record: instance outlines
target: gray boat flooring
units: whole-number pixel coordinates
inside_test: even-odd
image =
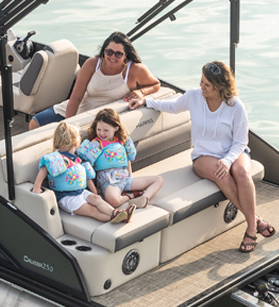
[[[238,250],[240,243],[246,229],[246,223],[242,223],[232,229],[164,264],[121,286],[105,295],[93,298],[94,301],[108,307],[133,307],[131,306],[144,307],[150,306],[155,307],[171,307],[178,306],[198,296],[202,293],[217,285],[224,280],[263,259],[272,252],[279,252],[279,231],[272,238],[264,238],[258,234],[258,244],[255,251],[249,254],[240,253]],[[256,185],[257,193],[257,212],[278,229],[279,201],[279,188],[265,183],[260,183]],[[181,234],[181,241],[185,238],[192,234]]]
[[[206,291],[240,271],[262,260],[273,252],[279,253],[279,231],[272,237],[266,239],[259,235],[257,248],[253,253],[245,254],[239,252],[238,248],[246,228],[246,222],[241,224],[226,232],[166,263],[160,265],[156,268],[117,288],[105,295],[91,298],[93,301],[108,307],[135,307],[150,307],[172,307],[177,306],[196,298],[201,293]],[[279,203],[279,187],[263,183],[256,184],[257,196],[257,207],[258,213],[266,219],[278,229]],[[31,298],[25,293],[10,286],[10,291],[17,292],[15,301],[15,305],[11,301],[7,301],[11,296],[3,297],[4,301],[0,300],[1,306],[15,306],[23,307],[31,306]],[[12,129],[12,136],[28,130],[28,125],[23,114],[18,114]],[[4,138],[4,131],[2,109],[0,106],[0,140]],[[36,306],[51,306],[46,302],[41,304],[34,298]],[[192,234],[181,234],[181,241]],[[0,288],[3,286],[0,279]]]

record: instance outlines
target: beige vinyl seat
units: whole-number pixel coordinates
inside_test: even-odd
[[[69,94],[75,78],[80,68],[78,61],[79,56],[78,51],[72,43],[66,39],[62,39],[51,43],[45,46],[44,50],[37,51],[34,55],[31,61],[23,70],[13,73],[14,110],[31,115],[46,109],[62,101],[66,100]],[[1,98],[0,105],[4,104]]]

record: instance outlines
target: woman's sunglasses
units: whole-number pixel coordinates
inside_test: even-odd
[[[216,64],[212,63],[209,63],[205,65],[206,70],[207,68],[208,70],[209,68],[214,75],[218,75],[220,74],[221,76],[221,70]]]
[[[112,57],[110,56],[116,55],[114,56],[118,59],[121,59],[123,56],[125,54],[119,51],[116,51],[116,52],[111,49],[105,49],[104,52],[105,52],[107,56]]]

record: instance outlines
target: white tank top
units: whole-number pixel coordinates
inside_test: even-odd
[[[101,71],[100,66],[101,60],[99,57],[96,67],[95,72],[92,76],[87,86],[85,95],[78,109],[77,114],[79,114],[90,110],[109,103],[123,98],[127,94],[131,91],[128,86],[127,83],[130,67],[133,61],[129,61],[127,65],[120,73],[116,75],[104,75]],[[54,111],[59,114],[65,117],[67,105],[69,100],[64,101],[64,102],[54,105]],[[126,72],[125,79],[123,79],[123,72],[126,67],[127,69]]]

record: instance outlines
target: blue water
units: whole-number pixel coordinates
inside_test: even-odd
[[[168,19],[143,37],[136,40],[134,44],[139,53],[142,60],[156,76],[187,89],[199,86],[202,64],[214,60],[221,60],[229,65],[229,16],[230,0],[195,0],[176,14],[177,20],[172,22]],[[241,97],[247,109],[250,123],[250,128],[279,149],[279,79],[279,2],[272,0],[241,0],[241,6],[240,43],[236,51],[236,78]],[[14,27],[16,34],[20,36],[31,30],[37,30],[34,40],[46,43],[63,38],[71,40],[81,53],[88,55],[94,55],[103,41],[112,31],[119,30],[127,33],[135,24],[136,19],[158,1],[144,0],[139,1],[127,0],[51,0],[46,5],[42,5]],[[170,8],[182,2],[176,1]]]

